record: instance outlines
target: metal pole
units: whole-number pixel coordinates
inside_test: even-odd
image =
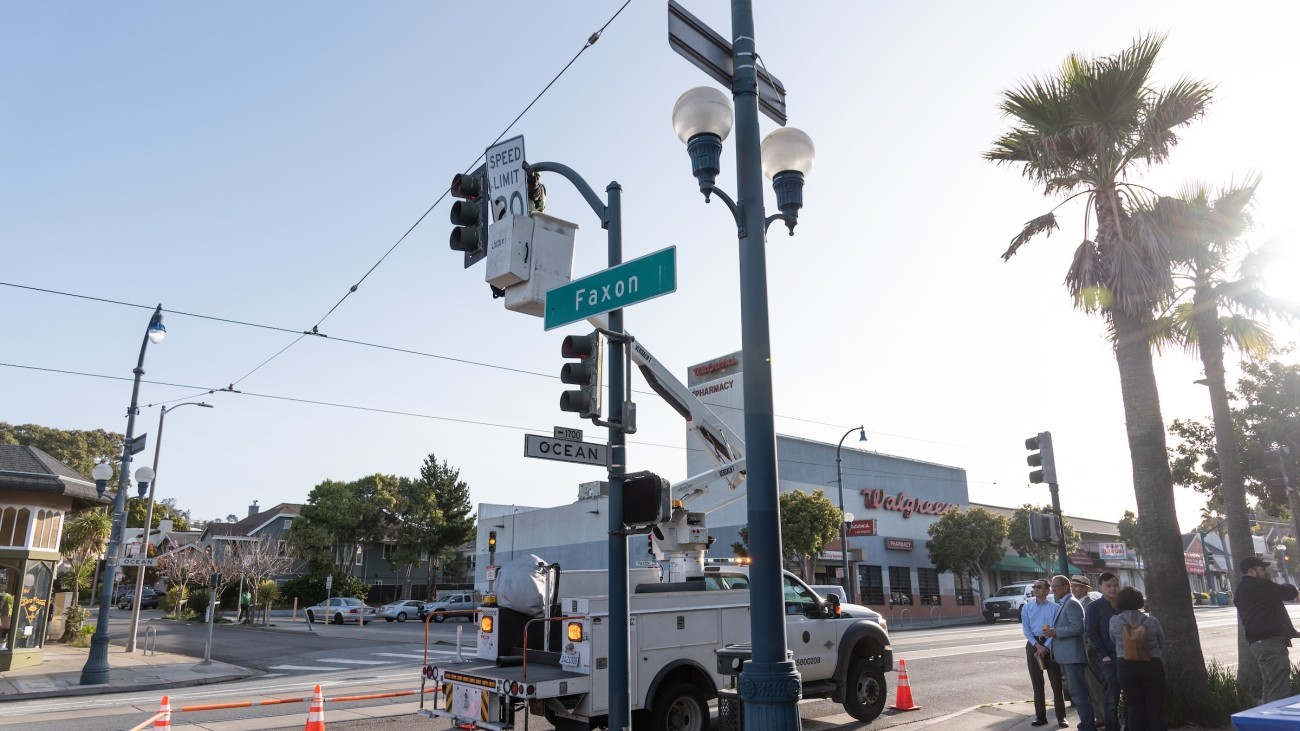
[[[1068,577],[1070,574],[1068,566],[1068,558],[1066,552],[1066,548],[1065,529],[1063,515],[1060,507],[1058,483],[1049,483],[1053,511],[1060,527],[1061,539],[1058,545],[1058,556],[1060,564],[1060,574]]]
[[[624,351],[622,343],[611,343],[607,351],[607,365],[609,376],[609,421],[608,438],[611,452],[608,526],[609,532],[609,613],[610,619],[609,728],[618,731],[630,728],[629,675],[630,656],[628,624],[629,614],[627,538],[622,520],[623,512],[623,478],[626,472],[626,449],[623,429],[624,403],[629,393],[623,365]],[[608,265],[612,268],[622,263],[621,221],[621,185],[612,181],[606,188],[607,198]],[[616,333],[624,333],[622,308],[609,312],[609,329]]]
[[[168,410],[164,405],[160,410],[159,424],[155,442],[153,463],[154,477],[149,484],[146,516],[142,533],[142,557],[147,559],[157,474],[165,416]],[[142,593],[146,570],[146,566],[138,566],[131,611],[130,621],[125,650],[129,654],[135,652],[140,609],[140,597]]]
[[[125,504],[129,480],[131,457],[131,445],[134,435],[134,426],[141,380],[144,373],[143,365],[152,327],[161,322],[162,307],[159,303],[152,316],[140,349],[137,365],[134,371],[132,395],[127,415],[128,421],[119,464],[118,490],[114,504],[114,513],[105,569],[106,579],[102,584],[96,629],[92,637],[89,654],[80,676],[79,685],[107,684],[110,677],[108,658],[110,608],[112,584],[107,578],[113,576],[119,563],[119,552],[125,520]]]
[[[841,458],[842,441],[854,431],[864,429],[862,425],[846,432],[839,441],[836,452],[836,460],[839,506],[841,514],[840,529],[843,575],[843,585],[850,602],[855,596],[851,588],[848,554],[847,529],[847,523],[844,518],[845,510]]]
[[[744,665],[740,678],[740,695],[745,706],[745,728],[754,731],[777,729],[792,731],[802,728],[797,705],[800,694],[800,676],[787,651],[783,597],[782,554],[779,515],[779,481],[776,454],[765,250],[765,220],[758,113],[758,98],[752,1],[732,0],[732,18],[735,126],[738,202],[742,212],[739,242],[741,303],[744,430],[747,453],[747,515],[754,563],[750,576],[752,660]]]

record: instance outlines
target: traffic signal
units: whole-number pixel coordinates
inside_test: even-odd
[[[577,360],[562,367],[560,378],[564,384],[580,386],[578,390],[565,391],[560,397],[560,407],[562,411],[579,413],[583,418],[599,418],[601,414],[601,378],[603,355],[603,338],[597,330],[587,335],[567,335],[562,344],[562,357]]]
[[[486,169],[484,165],[471,172],[454,175],[451,187],[451,194],[458,199],[451,208],[450,220],[454,227],[450,236],[450,249],[465,252],[465,267],[469,266],[485,256],[488,222],[488,208],[486,195]]]
[[[665,479],[651,472],[644,471],[624,476],[622,488],[622,521],[625,527],[652,526],[667,521],[671,515],[670,496],[670,483]]]
[[[488,546],[490,552],[494,552],[496,548],[497,538],[497,534],[495,530],[489,532]]]
[[[1025,440],[1025,447],[1032,452],[1027,458],[1027,465],[1040,468],[1030,472],[1029,479],[1031,483],[1040,483],[1057,484],[1053,447],[1051,433],[1046,431]]]
[[[654,547],[654,538],[653,534],[647,534],[647,552],[652,558],[655,554]]]

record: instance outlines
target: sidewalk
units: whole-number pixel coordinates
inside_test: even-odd
[[[0,702],[55,697],[93,695],[173,688],[239,680],[256,675],[255,671],[216,661],[204,666],[200,658],[164,653],[145,655],[141,652],[126,653],[119,647],[109,646],[109,680],[108,684],[80,685],[80,676],[89,654],[89,648],[72,647],[51,641],[44,648],[43,662],[39,665],[0,673]]]

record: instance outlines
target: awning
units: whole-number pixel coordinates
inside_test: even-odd
[[[1045,576],[1055,572],[1049,572],[1045,574],[1041,566],[1031,557],[1021,557],[1009,551],[998,563],[991,567],[991,571],[1021,572]],[[1084,570],[1073,564],[1069,564],[1069,575],[1078,574],[1086,574]],[[1052,566],[1060,566],[1055,559]]]

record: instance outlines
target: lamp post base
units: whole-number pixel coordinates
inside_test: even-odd
[[[79,682],[80,685],[89,685],[108,684],[110,677],[110,667],[108,661],[108,652],[109,638],[107,633],[97,633],[92,637],[90,650],[87,661],[82,671]]]
[[[744,708],[744,723],[746,731],[767,731],[773,729],[796,731],[802,727],[798,711],[798,702],[801,696],[801,684],[800,677],[792,660],[783,662],[771,663],[746,662],[739,678],[739,692]]]

